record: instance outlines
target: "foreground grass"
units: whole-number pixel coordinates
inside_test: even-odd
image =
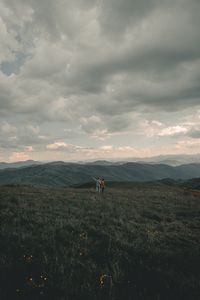
[[[141,184],[123,188],[107,189],[105,195],[97,195],[93,189],[68,189],[56,190],[21,187],[0,187],[0,299],[4,300],[23,299],[53,299],[57,300],[106,299],[126,300],[139,299],[200,299],[200,199],[180,189],[159,186],[155,187]]]

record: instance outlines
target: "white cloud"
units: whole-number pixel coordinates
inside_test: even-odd
[[[67,148],[68,149],[70,145],[67,144],[63,142],[58,142],[51,144],[47,145],[47,149],[56,150],[60,148]]]
[[[64,142],[54,142],[56,143],[48,144],[46,147],[47,149],[52,150],[60,150],[75,151],[81,149],[82,149],[82,147],[71,144],[67,144]]]
[[[101,146],[100,149],[106,152],[108,151],[109,152],[113,150],[113,146],[111,145],[103,145],[105,146]]]
[[[182,126],[178,125],[177,126],[173,126],[165,128],[157,135],[162,136],[172,136],[182,133],[187,133],[188,129]]]

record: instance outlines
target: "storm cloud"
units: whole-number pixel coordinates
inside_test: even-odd
[[[31,0],[0,0],[0,159],[6,160],[28,156],[35,159],[81,159],[86,153],[91,157],[150,155],[169,153],[195,153],[199,151],[200,101],[200,35],[199,31],[200,19],[200,2],[196,0],[169,0],[165,1],[157,0],[93,0],[42,0],[38,2]]]

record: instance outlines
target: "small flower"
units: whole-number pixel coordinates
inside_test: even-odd
[[[87,240],[88,237],[86,232],[84,232],[80,234],[80,238],[84,240]]]
[[[31,255],[23,255],[24,258],[27,263],[31,262],[33,258],[33,256]]]
[[[105,283],[105,280],[107,276],[106,274],[102,274],[99,279],[99,283],[101,287],[103,287]]]

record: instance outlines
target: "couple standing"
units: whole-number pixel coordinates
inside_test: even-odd
[[[94,176],[93,179],[94,181],[95,179],[96,185],[96,192],[100,192],[98,193],[102,192],[103,194],[105,187],[105,182],[104,178],[100,178],[100,176],[97,180]]]

